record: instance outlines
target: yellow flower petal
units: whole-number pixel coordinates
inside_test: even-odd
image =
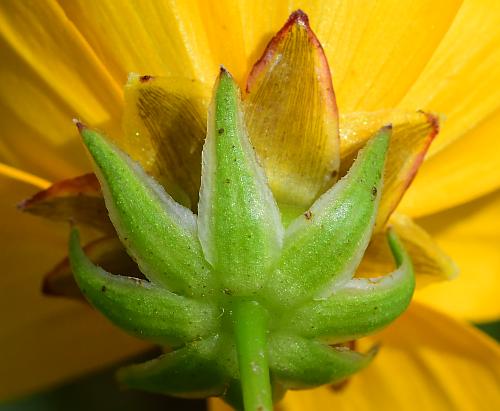
[[[0,144],[0,159],[12,166],[34,173],[50,180],[55,180],[90,169],[89,164],[81,153],[81,146],[71,118],[78,115],[95,124],[102,124],[118,118],[121,105],[121,91],[89,46],[55,1],[49,0],[44,2],[32,1],[0,1],[0,59],[2,63],[2,80],[0,84],[0,116],[3,120],[0,129],[2,137]]]
[[[394,213],[389,221],[389,225],[395,230],[411,257],[417,277],[417,285],[419,288],[431,282],[455,278],[458,273],[458,269],[456,265],[441,249],[427,232],[406,216],[401,214]],[[392,254],[388,246],[385,233],[379,232],[374,235],[359,267],[356,274],[359,277],[372,277],[375,275],[385,275],[395,269]]]
[[[415,217],[423,216],[444,210],[467,202],[500,188],[500,141],[499,137],[500,123],[500,109],[492,116],[433,156],[425,160],[414,182],[402,200],[399,210]],[[440,135],[436,140],[440,140]]]
[[[309,26],[307,16],[300,11],[292,14],[286,24],[270,42],[261,58],[255,65],[248,79],[245,103],[245,118],[250,138],[266,171],[270,186],[276,199],[281,206],[290,206],[305,209],[326,189],[337,179],[339,164],[339,143],[337,110],[328,66],[320,44]]]
[[[158,179],[175,199],[186,205],[196,208],[201,175],[201,152],[206,132],[206,120],[209,97],[209,88],[192,79],[171,77],[171,78],[131,75],[125,89],[124,135],[116,141],[120,147],[143,166],[146,171]]]
[[[243,11],[244,2],[235,6],[219,2],[216,9],[199,13],[199,8],[173,1],[166,8],[148,5],[144,14],[134,8],[132,2],[124,4],[127,13],[120,13],[122,2],[116,2],[112,7],[96,1],[64,2],[66,17],[55,3],[4,2],[0,16],[0,38],[9,46],[1,48],[2,61],[9,61],[8,85],[0,85],[2,101],[7,101],[0,108],[0,116],[10,119],[2,128],[2,135],[7,135],[10,142],[27,141],[26,146],[0,143],[0,156],[10,164],[25,164],[32,171],[38,171],[48,178],[62,172],[69,174],[88,165],[73,155],[80,152],[79,145],[65,142],[75,141],[62,125],[67,118],[74,116],[81,102],[88,106],[88,95],[66,98],[67,84],[74,90],[86,83],[96,86],[99,97],[94,98],[84,117],[94,123],[104,124],[110,117],[106,109],[120,111],[120,95],[115,85],[100,80],[109,76],[88,46],[89,41],[102,61],[111,62],[109,70],[121,80],[128,70],[151,72],[149,61],[159,59],[159,73],[172,73],[181,68],[199,78],[199,72],[214,70],[216,64],[209,54],[220,56],[231,50],[229,69],[238,73],[244,71],[248,40],[244,32],[251,18],[233,19],[234,23],[225,21],[226,15],[234,16]],[[339,100],[342,109],[367,110],[392,106],[401,99],[426,64],[453,18],[458,2],[364,2],[359,5],[319,1],[305,4],[312,9],[312,19],[320,25],[318,32],[332,56],[342,57],[329,60],[338,67]],[[435,320],[425,331],[424,339],[409,324],[402,328],[403,334],[392,339],[395,355],[389,356],[388,369],[373,376],[360,387],[352,402],[361,401],[363,391],[395,398],[404,405],[418,405],[422,409],[476,409],[500,405],[496,383],[493,387],[488,374],[498,380],[498,351],[471,331],[451,326],[444,321]],[[461,15],[446,38],[447,42],[439,48],[418,84],[403,103],[412,109],[422,107],[440,110],[444,107],[451,108],[449,140],[453,140],[461,131],[476,123],[498,106],[498,87],[490,92],[489,88],[498,83],[495,70],[498,65],[497,11],[494,2],[470,20]],[[0,387],[30,388],[55,381],[62,375],[72,375],[71,367],[92,367],[104,361],[91,361],[86,347],[93,348],[86,339],[93,329],[107,335],[106,326],[102,330],[98,319],[76,308],[76,320],[55,310],[45,314],[42,303],[36,300],[28,313],[23,304],[35,295],[23,290],[4,300],[4,311],[19,318],[14,327],[11,319],[1,321],[9,326],[0,332],[3,347],[19,364],[5,361],[9,382],[0,381]],[[15,240],[4,246],[9,258],[17,258],[19,268],[33,281],[38,281],[32,263],[43,264],[56,253],[51,247],[58,241],[57,230],[38,235],[37,226],[29,216],[22,216],[20,224],[12,217],[6,233]],[[395,383],[402,381],[400,390],[393,391],[389,385],[373,384],[373,380],[392,381],[389,377],[405,371],[417,372],[422,378],[407,391],[409,377],[397,379]],[[19,238],[17,229],[32,233],[32,239],[42,242],[42,249],[27,245],[24,252],[39,257],[22,262],[20,253],[26,240]],[[55,350],[60,348],[55,341],[76,347],[76,352],[70,354],[54,367]],[[110,338],[109,346],[98,343],[111,357],[120,354],[127,344],[121,345]],[[416,370],[399,360],[404,356],[396,350],[408,346],[413,347],[412,356]],[[57,57],[43,61],[41,52],[46,46],[48,50],[68,50],[62,59]],[[5,276],[8,286],[16,290],[29,281],[24,277]],[[499,240],[493,235],[483,233],[473,238],[486,239],[492,254]],[[36,315],[45,315],[42,326],[30,325],[33,308]],[[433,80],[438,86],[429,107],[424,107]],[[263,10],[255,1],[252,10],[255,20],[261,19]],[[455,92],[469,91],[453,110]],[[43,154],[50,144],[58,144],[58,155]],[[25,84],[15,84],[14,70],[28,80]],[[435,314],[427,312],[412,320],[418,327],[423,318]],[[55,322],[57,316],[64,323],[68,337]],[[48,377],[44,377],[30,368],[41,366]],[[41,23],[44,19],[54,23],[46,32]],[[94,19],[91,14],[105,9],[101,19]],[[140,54],[140,45],[144,45],[144,59],[133,56]],[[41,359],[40,351],[44,347],[50,354]],[[119,18],[123,15],[131,17],[128,25]],[[452,66],[445,62],[447,53],[451,53]],[[34,102],[32,106],[19,108],[26,101]],[[62,85],[54,81],[60,73],[63,80]],[[446,79],[443,83],[428,72]],[[19,91],[22,97],[8,100]],[[447,92],[445,83],[451,84],[452,92]],[[464,234],[455,226],[457,238]],[[32,342],[35,338],[41,343],[34,348]],[[132,45],[119,42],[123,36]],[[118,104],[103,104],[108,98]],[[43,327],[56,336],[46,336]],[[150,52],[161,50],[159,58]],[[450,66],[457,69],[449,77]],[[484,367],[497,367],[492,371],[485,371]],[[431,338],[444,336],[438,343]],[[478,4],[472,1],[465,4],[469,7]],[[199,53],[201,64],[194,63]],[[49,302],[49,308],[61,307]],[[69,46],[65,41],[66,37],[72,39]],[[85,38],[75,29],[77,24]],[[77,73],[74,77],[67,76],[68,72]],[[244,45],[236,50],[242,38]],[[29,220],[30,224],[22,223],[22,218]],[[15,309],[21,310],[21,315],[16,316]],[[433,351],[436,347],[441,350],[438,355]],[[437,359],[447,360],[441,366]],[[475,47],[475,42],[488,45]],[[37,164],[41,156],[47,160]],[[166,20],[173,24],[160,24]],[[36,52],[29,51],[32,44]],[[9,196],[2,196],[3,203]],[[177,60],[171,56],[183,56]],[[16,338],[24,338],[20,344]],[[27,33],[26,39],[19,34]],[[204,15],[211,17],[203,21]],[[129,62],[122,64],[127,57]]]
[[[116,233],[108,217],[108,212],[105,206],[99,183],[95,175],[91,173],[58,182],[32,196],[18,205],[20,210],[55,221],[61,221],[79,224],[84,224],[105,232]]]
[[[327,387],[306,391],[289,392],[276,409],[283,411],[313,411],[320,410],[351,411],[378,411],[382,410],[421,411],[461,411],[497,409],[500,405],[500,393],[498,389],[498,382],[500,378],[500,350],[497,344],[472,327],[454,320],[419,304],[412,304],[409,310],[393,324],[377,336],[382,345],[379,353],[371,365],[351,379],[343,389],[337,391]],[[224,411],[229,410],[217,400],[211,400],[210,411]],[[373,340],[365,339],[360,348],[365,349]]]
[[[384,174],[384,184],[375,229],[378,231],[383,229],[387,220],[398,204],[417,172],[431,143],[439,130],[438,120],[434,115],[422,112],[403,112],[386,110],[386,111],[349,113],[340,116],[340,146],[341,164],[340,171],[343,176],[348,170],[356,156],[359,149],[383,126],[389,123],[393,124],[393,129]]]
[[[92,262],[109,272],[120,275],[131,277],[143,278],[136,263],[130,258],[117,236],[108,236],[99,238],[85,245],[83,249]],[[70,264],[69,259],[66,257],[44,276],[42,289],[45,294],[55,296],[61,296],[79,299],[84,299],[84,298],[73,276]]]
[[[282,27],[284,22],[288,19],[290,14],[299,8],[303,7],[303,10],[309,13],[311,8],[310,4],[302,5],[298,5],[293,2],[277,1],[272,2],[265,0],[238,0],[240,13],[239,17],[242,27],[243,47],[241,47],[245,52],[247,63],[247,71],[243,74],[247,75],[251,67],[261,56],[270,40]],[[312,7],[316,7],[316,4],[312,2],[307,3],[311,3]],[[237,3],[235,2],[228,2],[231,4]]]
[[[487,0],[480,2],[473,0],[466,0],[461,7],[451,27],[424,70],[401,103],[401,108],[423,108],[445,114],[447,119],[439,138],[430,150],[430,155],[434,155],[500,108],[500,30],[500,3],[496,0]],[[461,157],[466,159],[468,154],[464,152]]]
[[[242,17],[246,12],[245,8],[240,7],[235,1],[212,1],[198,0],[196,7],[190,6],[185,7],[199,12],[201,26],[205,31],[210,49],[210,53],[215,61],[218,65],[223,64],[232,74],[237,79],[241,81],[247,73],[248,64],[253,62],[248,61],[248,50],[245,49],[243,39]],[[210,79],[210,83],[213,81],[214,75]]]
[[[55,225],[48,221],[18,212],[15,208],[16,203],[31,193],[36,187],[8,177],[0,176],[0,212],[2,216],[2,228],[0,262],[2,273],[0,277],[0,287],[3,291],[0,303],[0,338],[2,371],[0,375],[0,399],[2,400],[39,390],[102,367],[131,355],[147,347],[145,343],[124,335],[89,307],[80,303],[43,297],[40,291],[43,270],[47,270],[63,255],[67,242],[67,227]]]
[[[417,293],[416,298],[421,301],[452,315],[460,316],[475,321],[483,321],[498,320],[500,316],[500,306],[499,301],[500,283],[500,190],[470,203],[417,221],[433,236],[437,242],[456,262],[460,269],[460,274],[458,278],[448,284],[433,284]]]
[[[61,2],[66,13],[120,84],[125,83],[128,73],[133,72],[147,73],[155,75],[171,75],[188,77],[211,83],[217,72],[218,64],[230,62],[217,59],[221,56],[212,53],[217,46],[222,50],[222,44],[231,42],[233,32],[227,29],[227,25],[232,21],[239,21],[234,16],[232,20],[221,13],[215,13],[210,17],[205,13],[202,1],[198,7],[191,2],[165,1],[156,1],[137,4],[135,1],[65,0]],[[232,46],[227,58],[241,49],[241,43]],[[210,24],[214,33],[207,33]],[[225,25],[227,33],[222,33]],[[218,17],[217,21],[209,20]]]
[[[392,108],[400,101],[418,77],[447,31],[461,3],[457,0],[435,1],[430,0],[412,1],[382,1],[372,0],[356,2],[350,1],[299,1],[292,3],[291,7],[301,7],[309,14],[312,25],[326,52],[332,71],[333,82],[340,112],[371,111]],[[412,110],[429,108],[421,104],[408,108]]]

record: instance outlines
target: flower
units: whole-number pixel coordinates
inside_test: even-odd
[[[398,268],[390,274],[375,278],[353,278],[370,238],[384,199],[382,183],[386,160],[391,171],[389,144],[393,126],[384,126],[364,146],[346,175],[311,204],[306,212],[300,213],[286,224],[274,196],[279,194],[290,202],[303,199],[278,190],[272,193],[268,181],[279,188],[281,181],[297,177],[290,171],[276,179],[281,170],[267,159],[268,180],[252,148],[247,129],[254,131],[260,122],[249,117],[253,110],[272,118],[273,108],[264,109],[259,97],[271,94],[285,69],[299,73],[305,85],[299,92],[309,95],[308,107],[318,101],[317,108],[323,108],[321,86],[315,87],[314,65],[306,64],[298,71],[299,55],[323,55],[302,11],[296,11],[268,47],[262,65],[257,65],[261,79],[260,87],[253,85],[245,104],[240,98],[240,90],[229,73],[223,67],[216,82],[208,114],[206,137],[203,147],[201,181],[197,214],[175,202],[143,169],[107,139],[80,122],[76,123],[94,162],[109,216],[122,243],[148,281],[127,277],[128,273],[110,274],[90,261],[80,247],[76,228],[71,235],[69,257],[72,274],[85,298],[115,324],[140,338],[169,345],[170,351],[159,358],[119,370],[120,381],[133,388],[173,395],[203,397],[218,396],[239,409],[242,397],[246,409],[270,410],[288,389],[309,388],[343,381],[369,364],[377,350],[359,354],[345,346],[351,341],[379,330],[397,318],[409,305],[415,286],[414,268],[393,229],[386,236]],[[320,121],[337,119],[333,112],[326,111],[327,115],[296,121],[294,132],[303,125],[314,131]],[[267,141],[280,136],[278,119],[266,125]],[[138,95],[161,94],[156,82],[148,78],[149,85]],[[278,110],[295,108],[294,100],[283,95]],[[57,285],[51,274],[46,282],[48,291],[54,291]],[[307,194],[306,184],[290,185],[300,193]],[[302,168],[299,178],[315,176]],[[312,134],[308,138],[312,145],[320,133]],[[391,150],[398,145],[395,132]],[[335,128],[325,129],[330,132],[337,137]],[[293,116],[285,124],[289,128]],[[329,162],[334,168],[339,162]]]
[[[2,206],[7,221],[4,270],[13,274],[4,277],[10,291],[3,303],[17,312],[2,330],[2,346],[16,362],[6,361],[9,380],[1,383],[6,395],[52,382],[77,370],[84,371],[137,350],[141,344],[120,335],[83,307],[67,302],[42,300],[28,281],[39,281],[40,268],[50,265],[65,247],[67,233],[43,222],[16,215],[9,207],[36,187],[44,187],[47,183],[32,174],[55,180],[88,169],[67,119],[76,114],[114,133],[123,102],[119,89],[128,71],[192,77],[208,82],[222,60],[240,80],[258,52],[291,10],[273,4],[269,9],[246,3],[240,16],[237,5],[221,3],[194,8],[179,4],[162,7],[147,5],[139,10],[128,3],[75,2],[67,3],[4,2],[0,24],[0,32],[6,46],[2,48],[5,71],[2,87],[2,157],[8,165],[2,166],[5,194]],[[498,125],[498,69],[498,5],[457,4],[453,2],[437,5],[431,2],[389,4],[384,2],[357,6],[338,3],[300,5],[308,11],[332,66],[339,110],[346,113],[396,108],[411,110],[422,108],[446,113],[449,118],[400,209],[421,218],[418,222],[427,227],[462,266],[463,276],[443,292],[437,286],[423,291],[417,298],[441,309],[470,319],[493,319],[499,314],[495,298],[498,236],[493,217],[498,211],[498,155],[491,148]],[[283,406],[292,409],[306,397],[312,410],[321,406],[313,401],[358,401],[359,408],[381,401],[374,409],[394,406],[445,409],[469,409],[484,401],[488,404],[498,400],[493,378],[499,349],[474,330],[416,302],[402,319],[380,336],[385,346],[375,364],[351,383],[340,396],[326,390],[287,397]],[[407,384],[391,385],[401,368],[408,379],[420,376],[411,392]],[[485,279],[476,280],[478,263]],[[488,281],[488,287],[476,287],[477,281]],[[72,343],[72,352],[58,349]],[[469,160],[472,166],[464,169],[463,162]],[[460,386],[474,387],[469,390],[455,389]]]

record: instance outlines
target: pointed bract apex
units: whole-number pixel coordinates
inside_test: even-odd
[[[88,127],[80,120],[76,118],[73,118],[72,120],[74,124],[75,124],[77,128],[80,133],[85,129]]]
[[[440,119],[439,115],[423,111],[419,111],[427,117],[427,119],[433,130],[430,136],[431,140],[435,138],[438,134],[440,130]]]
[[[17,204],[17,208],[21,211],[30,211],[38,205],[45,204],[40,208],[46,211],[47,209],[47,202],[51,201],[57,198],[67,198],[73,196],[84,196],[101,197],[101,191],[99,183],[94,173],[89,173],[76,177],[60,181],[53,184],[49,187],[36,193],[30,197]]]
[[[219,75],[220,77],[225,76],[231,78],[232,78],[232,76],[230,72],[226,69],[224,65],[221,64],[220,67]]]
[[[297,9],[297,10],[291,13],[287,22],[284,27],[285,28],[290,25],[295,24],[300,24],[305,26],[309,28],[309,20],[308,16],[305,12],[300,9]]]
[[[380,131],[383,132],[387,132],[392,131],[393,127],[392,123],[390,123],[382,127]]]
[[[220,65],[219,74],[215,82],[213,91],[215,96],[219,92],[221,87],[222,87],[222,84],[231,85],[231,87],[237,87],[235,82],[230,72],[222,65]],[[238,87],[238,91],[239,93],[239,89]]]
[[[310,27],[309,23],[309,19],[306,13],[299,9],[291,14],[285,24],[270,41],[267,45],[265,50],[262,56],[254,65],[247,79],[246,92],[249,93],[251,89],[254,78],[264,69],[266,65],[272,58],[281,42],[284,41],[294,26],[302,26],[307,32],[309,40],[315,48],[319,49],[321,54],[324,54],[323,49],[318,39]],[[325,66],[328,71],[328,77],[330,76],[328,64],[324,56]]]

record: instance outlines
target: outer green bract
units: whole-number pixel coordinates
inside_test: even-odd
[[[383,128],[363,149],[347,175],[315,202],[308,211],[283,228],[279,211],[245,130],[239,90],[229,74],[221,69],[209,113],[208,133],[203,152],[202,182],[198,216],[177,203],[131,159],[95,131],[81,127],[81,135],[95,162],[111,219],[122,241],[148,280],[142,280],[110,274],[90,262],[80,248],[76,231],[70,238],[70,258],[76,280],[88,300],[114,323],[137,336],[167,345],[174,350],[148,363],[121,369],[119,378],[131,387],[186,397],[222,396],[236,407],[241,408],[241,375],[247,371],[238,366],[248,355],[257,355],[265,368],[268,364],[275,401],[289,388],[305,388],[342,380],[367,365],[376,351],[363,354],[328,345],[348,341],[378,330],[392,321],[406,309],[414,289],[414,277],[411,262],[394,233],[389,231],[389,242],[398,268],[393,274],[375,279],[358,279],[353,276],[370,239],[381,192],[383,170],[391,128]],[[235,331],[245,315],[249,325],[254,320],[267,325],[263,333],[247,328],[235,337]],[[237,346],[253,338],[265,348],[252,354],[252,343],[244,354],[237,352]],[[251,310],[241,314],[244,306]]]

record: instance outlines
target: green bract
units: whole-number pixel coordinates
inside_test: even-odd
[[[368,365],[376,350],[362,354],[334,345],[366,335],[388,324],[405,310],[415,289],[411,262],[394,233],[389,230],[388,241],[398,267],[391,275],[374,279],[352,278],[371,237],[381,191],[383,170],[391,129],[387,127],[380,130],[359,154],[349,173],[314,203],[309,210],[284,228],[277,205],[246,133],[238,87],[226,70],[221,70],[209,112],[208,133],[203,151],[202,178],[198,216],[176,202],[131,159],[98,133],[80,125],[82,137],[97,166],[97,171],[111,219],[127,251],[136,261],[147,280],[113,275],[94,265],[81,251],[76,230],[71,234],[70,259],[77,282],[87,299],[114,323],[139,337],[167,345],[172,351],[155,360],[123,369],[119,373],[120,380],[133,388],[187,397],[221,396],[238,408],[255,409],[269,410],[271,398],[265,387],[271,383],[275,401],[289,388],[306,388],[341,380]]]

